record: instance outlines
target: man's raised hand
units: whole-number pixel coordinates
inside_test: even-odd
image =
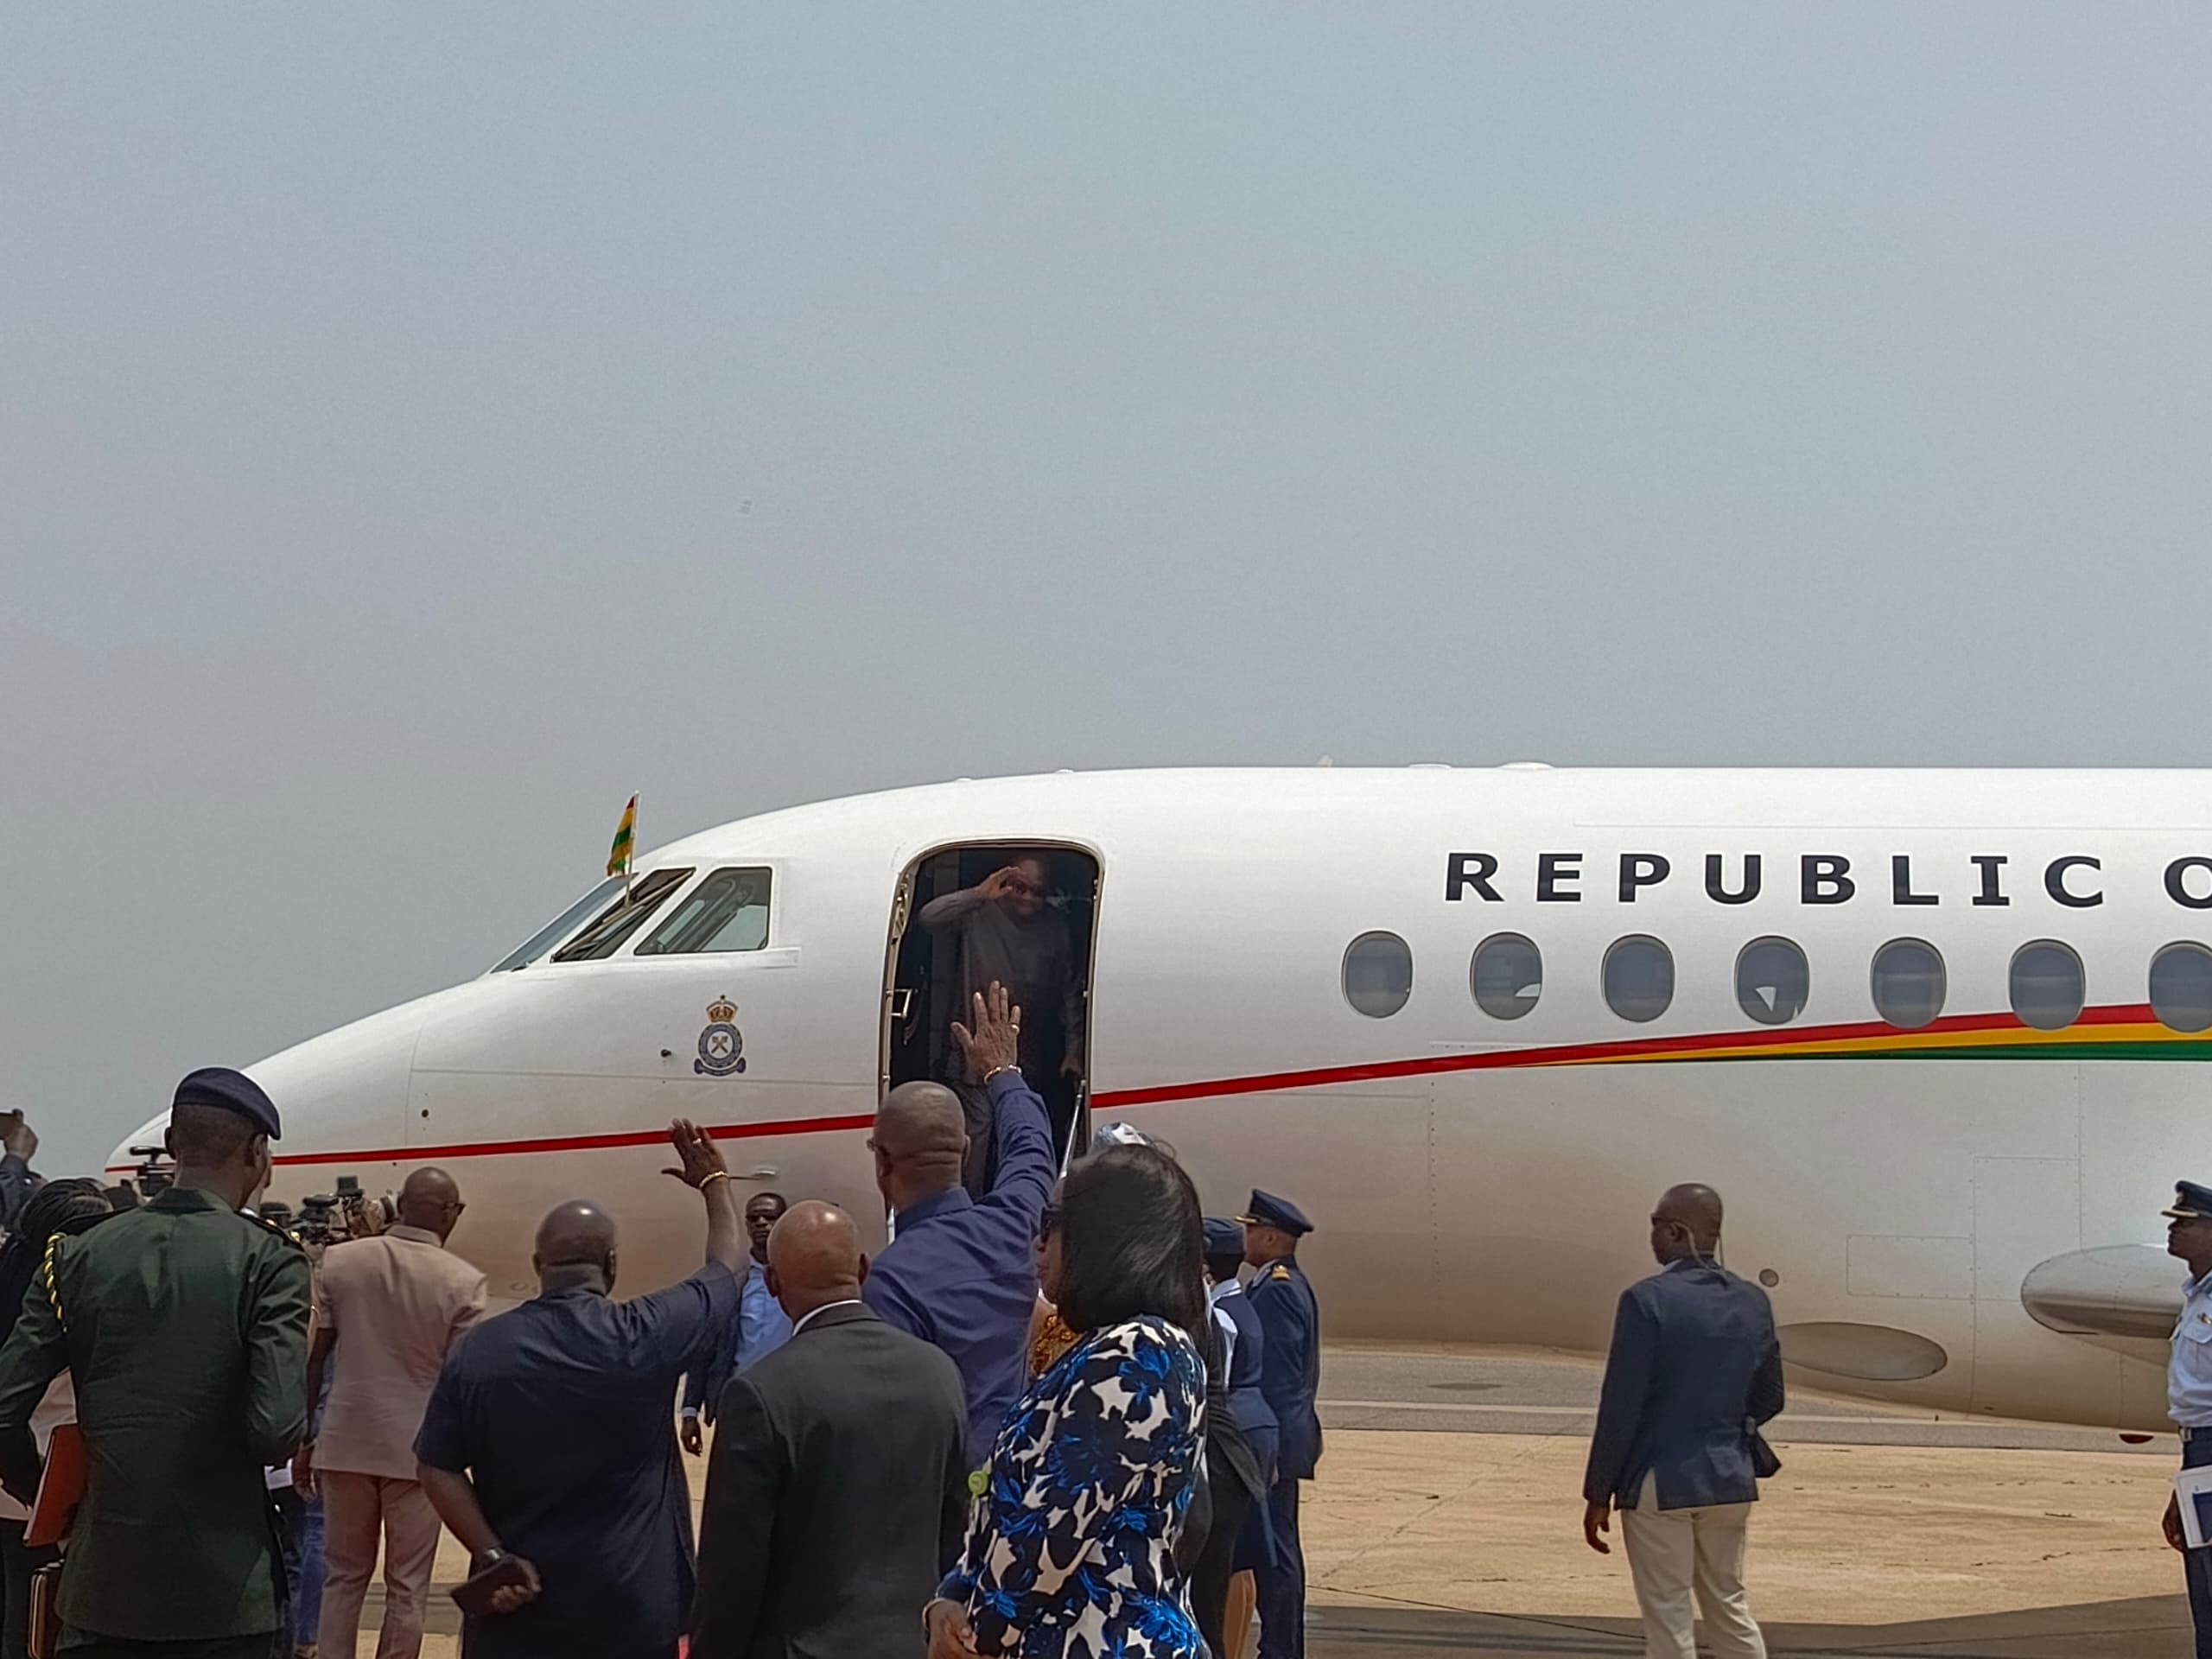
[[[1005,986],[994,980],[987,992],[976,993],[972,998],[975,1023],[973,1029],[955,1020],[951,1027],[976,1079],[987,1079],[993,1072],[1019,1066],[1020,1009],[1011,1003]]]
[[[715,1176],[728,1177],[728,1168],[721,1151],[706,1132],[690,1120],[679,1118],[672,1122],[669,1137],[681,1161],[680,1166],[664,1168],[663,1173],[679,1179],[696,1190],[702,1190]]]

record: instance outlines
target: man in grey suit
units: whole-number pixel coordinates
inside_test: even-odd
[[[887,1324],[860,1300],[868,1266],[850,1217],[828,1204],[804,1202],[779,1220],[768,1241],[767,1282],[793,1323],[791,1339],[728,1382],[717,1417],[702,1512],[690,1652],[694,1659],[812,1659],[816,1656],[922,1656],[926,1643],[920,1613],[958,1549],[966,1515],[968,1410],[959,1371],[941,1351]]]
[[[1631,1286],[1620,1299],[1585,1482],[1586,1541],[1599,1554],[1611,1554],[1605,1538],[1611,1510],[1620,1510],[1631,1573],[1645,1627],[1647,1659],[1694,1659],[1693,1599],[1706,1621],[1715,1659],[1764,1659],[1766,1646],[1745,1601],[1742,1581],[1749,1507],[1757,1497],[1757,1481],[1779,1467],[1758,1430],[1784,1405],[1783,1379],[1770,1306],[1764,1291],[1719,1267],[1722,1201],[1709,1187],[1681,1185],[1665,1193],[1651,1217],[1651,1248],[1663,1271]]]

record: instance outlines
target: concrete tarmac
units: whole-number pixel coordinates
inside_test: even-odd
[[[2193,1649],[2178,1562],[2157,1528],[2178,1450],[2170,1437],[2131,1447],[2113,1433],[1902,1411],[1821,1395],[1792,1376],[1793,1404],[1772,1435],[1785,1465],[1755,1514],[1747,1583],[1773,1653],[1798,1659],[1920,1656],[1922,1659],[2188,1659]],[[1580,1540],[1580,1476],[1598,1379],[1590,1363],[1538,1351],[1465,1352],[1340,1347],[1325,1356],[1322,1397],[1328,1450],[1304,1509],[1311,1586],[1307,1650],[1313,1659],[1560,1659],[1564,1655],[1632,1659],[1643,1650],[1624,1558],[1592,1554]],[[445,1592],[465,1567],[449,1538],[440,1558],[427,1659],[449,1659],[458,1624]],[[704,1463],[689,1464],[696,1500]]]

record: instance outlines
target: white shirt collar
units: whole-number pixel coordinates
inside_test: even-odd
[[[864,1305],[860,1298],[852,1298],[824,1305],[811,1311],[794,1323],[791,1334],[795,1338],[820,1315],[833,1309],[846,1306]]]
[[[1243,1294],[1243,1287],[1240,1281],[1234,1278],[1214,1284],[1209,1289],[1210,1301],[1215,1303],[1230,1296]]]

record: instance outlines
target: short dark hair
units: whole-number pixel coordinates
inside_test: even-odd
[[[1237,1277],[1244,1259],[1241,1253],[1223,1253],[1205,1257],[1205,1265],[1209,1274],[1217,1282],[1226,1282]]]
[[[98,1183],[88,1179],[73,1178],[48,1181],[31,1193],[4,1244],[0,1246],[0,1306],[20,1307],[49,1241],[58,1231],[76,1230],[76,1224],[112,1212]]]
[[[1203,1246],[1200,1205],[1194,1185],[1179,1163],[1148,1145],[1113,1147],[1075,1163],[1064,1181],[1059,1199],[1061,1264],[1059,1315],[1072,1330],[1085,1332],[1152,1314],[1165,1319],[1199,1340],[1208,1306],[1201,1273]]]
[[[204,1166],[219,1166],[239,1156],[262,1131],[245,1116],[227,1109],[198,1102],[187,1102],[173,1106],[169,1130],[170,1149],[179,1163]]]

